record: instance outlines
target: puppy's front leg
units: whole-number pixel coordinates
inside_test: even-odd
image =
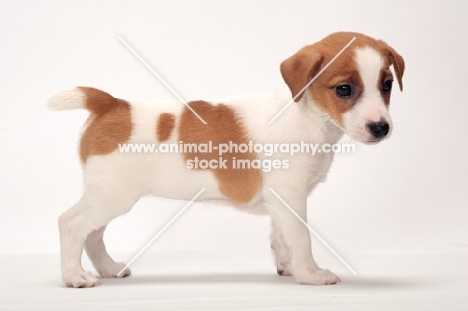
[[[289,248],[291,272],[298,283],[305,284],[325,285],[334,284],[341,280],[331,271],[319,268],[312,257],[310,235],[307,228],[272,192],[264,194],[265,201],[265,205],[271,216],[273,227],[276,232],[275,235],[281,236],[285,246]],[[288,191],[281,192],[278,188],[278,193],[285,202],[306,222],[307,216],[306,196],[300,197],[296,197],[293,195],[287,195]]]
[[[277,269],[277,273],[282,276],[291,276],[292,274],[290,264],[291,255],[290,257],[290,251],[287,245],[285,244],[284,239],[279,229],[276,228],[276,224],[272,222],[272,230],[270,238],[271,240],[271,247],[273,251],[275,256]]]

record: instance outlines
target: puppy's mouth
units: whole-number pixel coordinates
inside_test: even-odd
[[[354,140],[367,145],[375,145],[379,143],[384,140],[385,140],[386,136],[385,138],[372,138],[368,136],[370,135],[365,135],[365,137],[360,136],[356,137],[356,135],[353,135],[348,133],[349,136]]]
[[[363,143],[369,145],[373,145],[377,144],[383,140],[385,139],[383,138],[381,139],[366,140],[360,141]]]

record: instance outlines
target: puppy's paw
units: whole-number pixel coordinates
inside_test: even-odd
[[[67,287],[82,288],[93,287],[99,284],[99,282],[90,272],[82,271],[78,271],[76,272],[68,273],[63,276],[63,281]]]
[[[325,269],[316,268],[314,269],[308,269],[294,273],[294,277],[297,282],[301,284],[310,285],[331,285],[336,283],[341,282],[340,278],[330,271]]]
[[[126,267],[126,264],[122,262],[118,263],[114,262],[112,263],[104,266],[99,269],[99,272],[102,277],[107,278],[122,278],[131,276],[131,272],[130,268]]]
[[[290,276],[292,275],[290,262],[287,258],[286,260],[278,260],[277,265],[277,274],[281,276]]]
[[[289,267],[284,268],[278,267],[277,270],[277,274],[281,276],[290,276],[293,274],[290,271]]]

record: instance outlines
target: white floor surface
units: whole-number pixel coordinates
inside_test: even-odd
[[[291,277],[283,277],[276,275],[271,256],[267,250],[229,251],[153,251],[143,254],[132,266],[133,276],[123,279],[102,279],[99,287],[83,289],[72,289],[64,287],[60,282],[58,254],[0,255],[0,263],[3,282],[0,283],[0,310],[312,310],[468,310],[468,245],[438,245],[432,246],[387,250],[345,251],[348,263],[358,272],[356,277],[330,254],[323,250],[316,256],[321,266],[329,268],[341,277],[342,283],[330,286],[308,286],[296,284]],[[132,254],[118,254],[118,259],[130,259]],[[90,269],[89,262],[85,262],[85,268]]]

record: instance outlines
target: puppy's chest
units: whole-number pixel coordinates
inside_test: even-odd
[[[325,181],[330,168],[334,157],[332,153],[319,153],[321,154],[308,155],[308,159],[303,162],[298,164],[303,166],[303,170],[307,173],[309,177],[308,179],[309,183],[325,182]]]

